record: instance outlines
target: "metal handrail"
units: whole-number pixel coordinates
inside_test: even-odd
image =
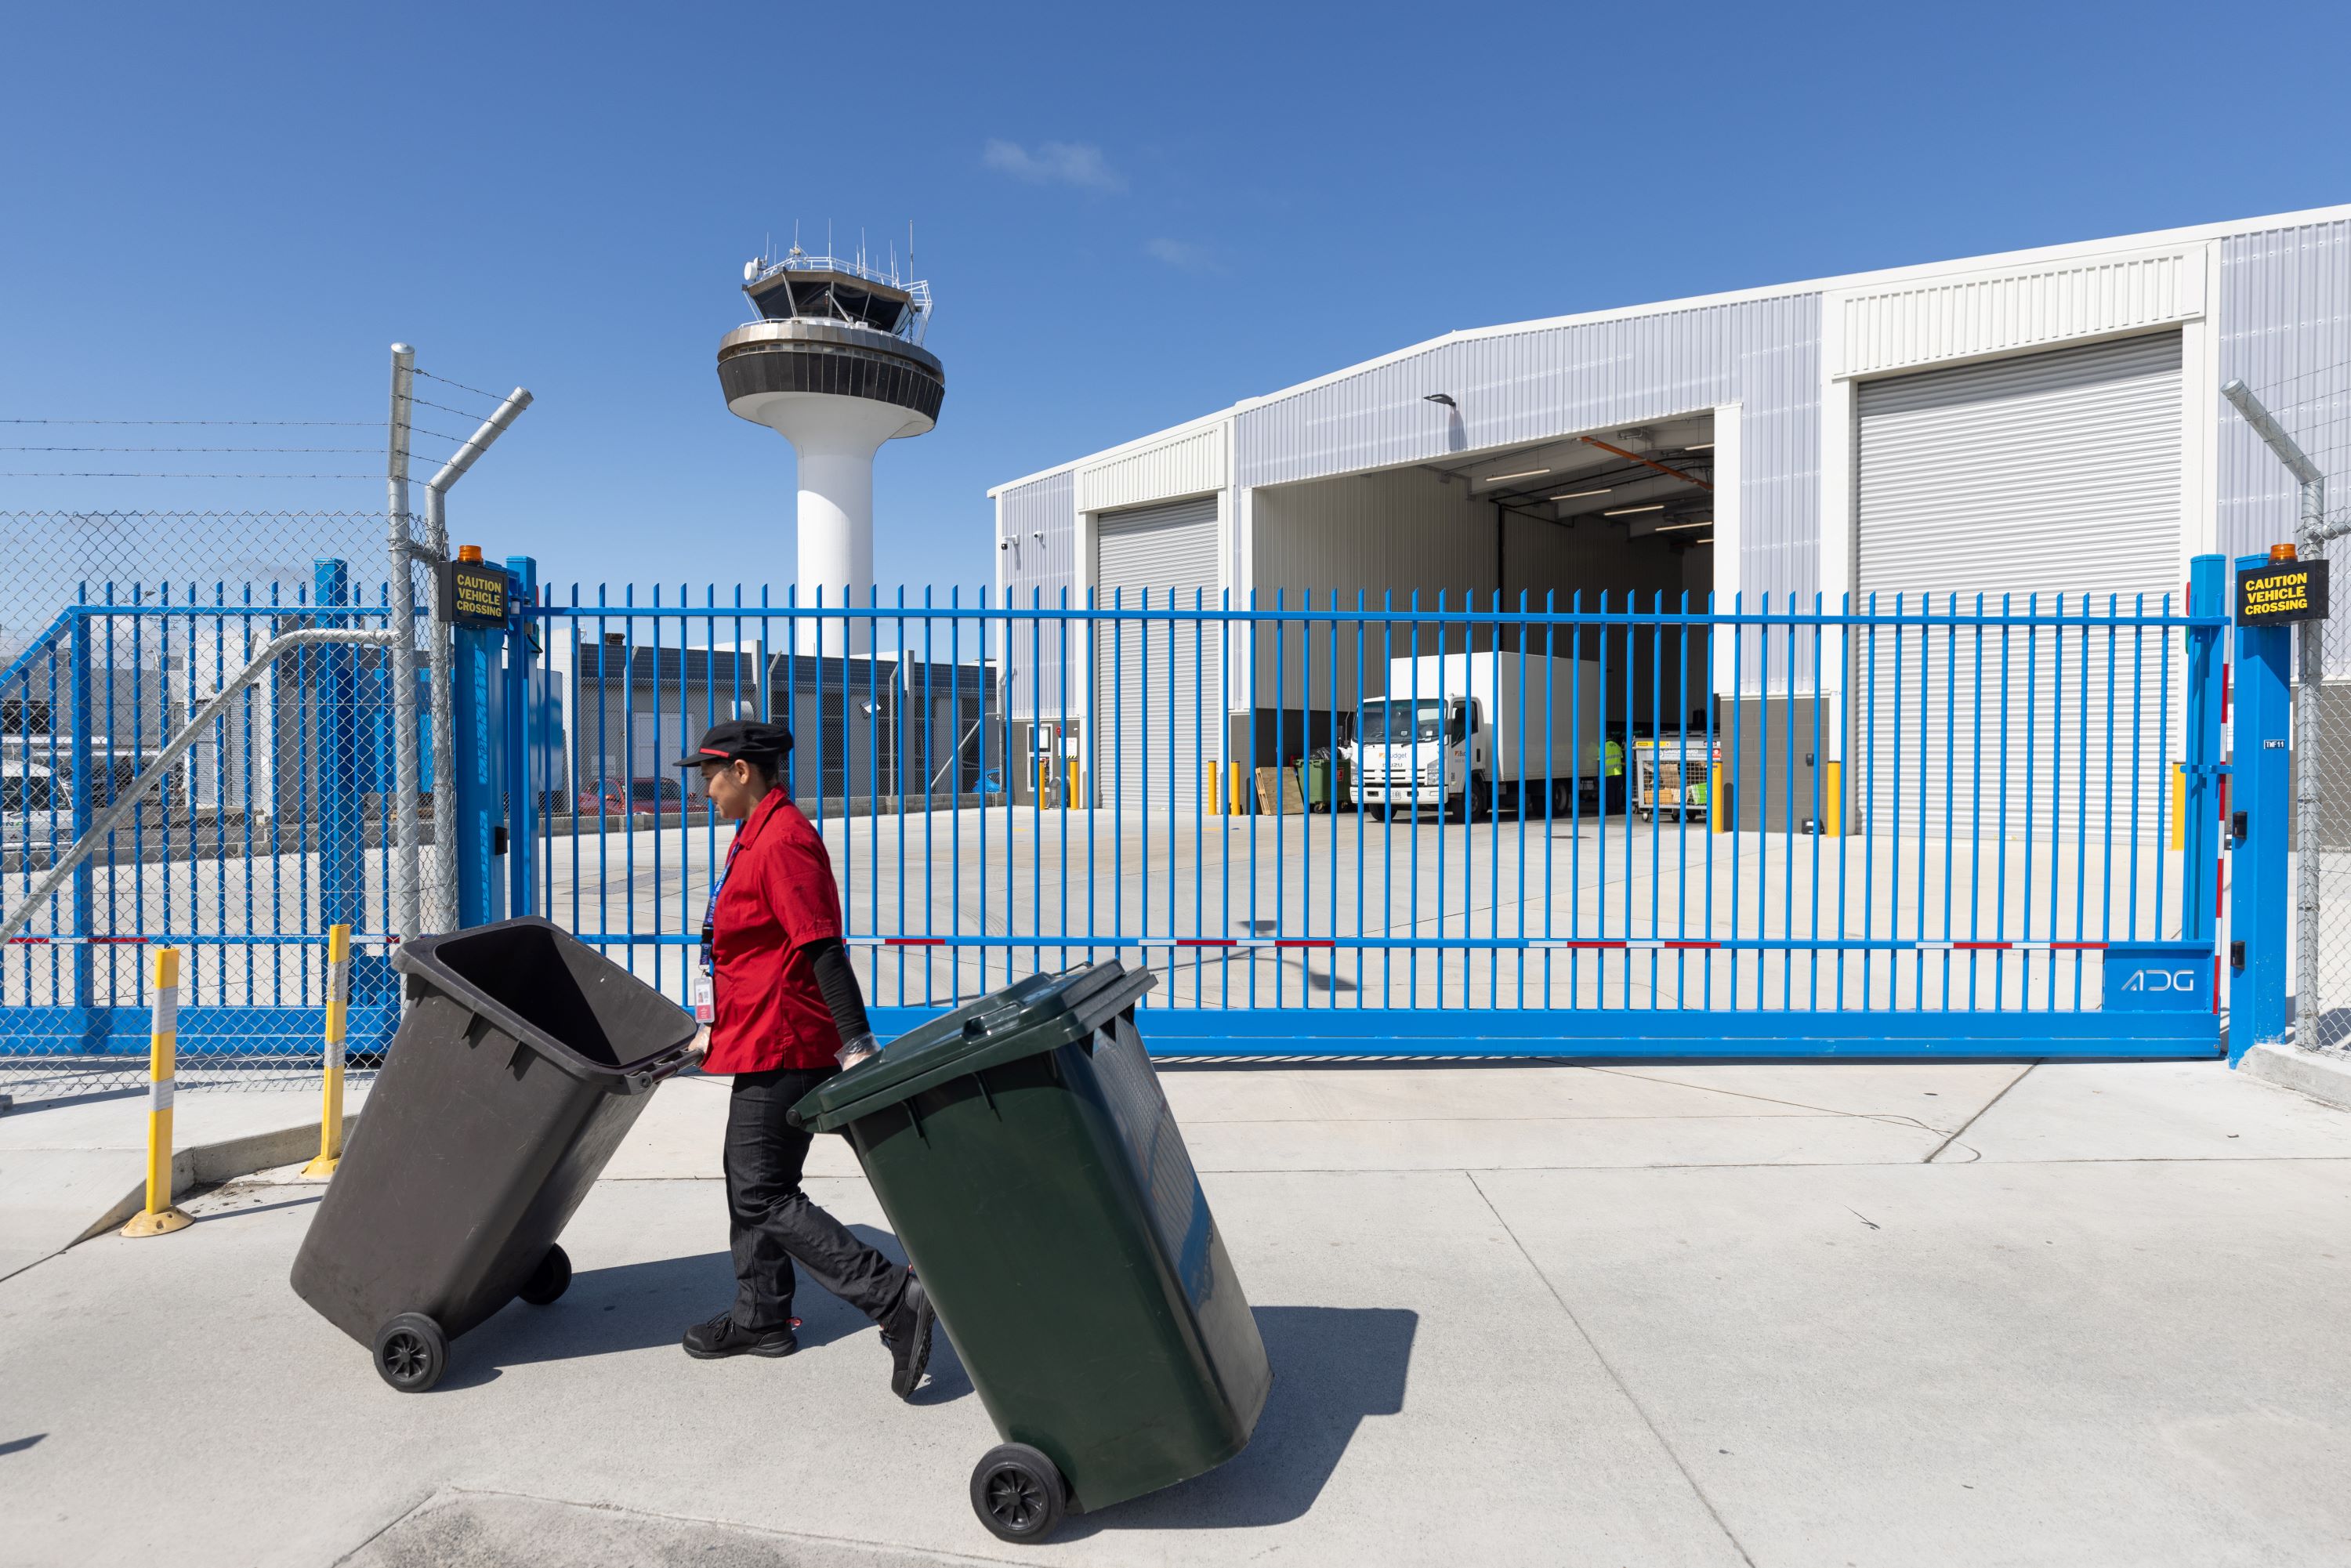
[[[274,636],[171,740],[53,865],[40,882],[0,924],[0,947],[16,936],[37,909],[52,895],[104,840],[120,830],[140,803],[193,746],[201,732],[226,714],[232,701],[283,653],[297,648],[325,643],[392,644],[397,633],[388,630],[356,630],[345,628],[307,628]],[[77,781],[77,788],[89,788],[87,779]]]

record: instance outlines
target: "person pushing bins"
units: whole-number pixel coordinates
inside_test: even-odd
[[[707,1043],[702,1071],[733,1075],[723,1154],[737,1291],[727,1310],[684,1332],[685,1354],[699,1359],[789,1355],[799,1348],[792,1310],[797,1268],[875,1322],[892,1355],[891,1388],[902,1399],[913,1397],[927,1365],[935,1319],[927,1292],[910,1269],[894,1264],[810,1199],[799,1184],[814,1134],[787,1120],[792,1106],[820,1084],[877,1052],[859,985],[846,954],[839,894],[825,843],[778,784],[793,737],[783,726],[737,720],[714,725],[675,766],[695,772],[720,818],[740,824],[712,889],[703,925],[695,1012]]]

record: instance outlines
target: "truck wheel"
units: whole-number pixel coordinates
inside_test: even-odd
[[[390,1386],[402,1393],[424,1392],[434,1386],[447,1369],[447,1340],[436,1322],[427,1314],[401,1313],[386,1322],[379,1330],[373,1343],[373,1359],[380,1375]]]
[[[970,1500],[979,1520],[998,1539],[1016,1542],[1039,1541],[1050,1536],[1063,1520],[1067,1506],[1066,1486],[1055,1464],[1040,1451],[1025,1444],[1007,1443],[991,1449],[977,1465],[970,1481]]]

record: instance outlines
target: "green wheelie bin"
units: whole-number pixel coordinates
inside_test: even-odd
[[[1248,1444],[1272,1381],[1262,1341],[1138,1031],[1134,1008],[1156,979],[1110,960],[1024,980],[901,1037],[878,1056],[825,1082],[794,1108],[803,1126],[846,1134],[1004,1443],[981,1458],[969,1483],[975,1512],[1000,1539],[1041,1540],[1071,1511],[1095,1511],[1210,1470]]]

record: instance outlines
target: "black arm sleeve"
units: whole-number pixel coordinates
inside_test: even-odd
[[[809,945],[814,977],[845,1044],[871,1032],[861,989],[841,940],[828,936]]]

